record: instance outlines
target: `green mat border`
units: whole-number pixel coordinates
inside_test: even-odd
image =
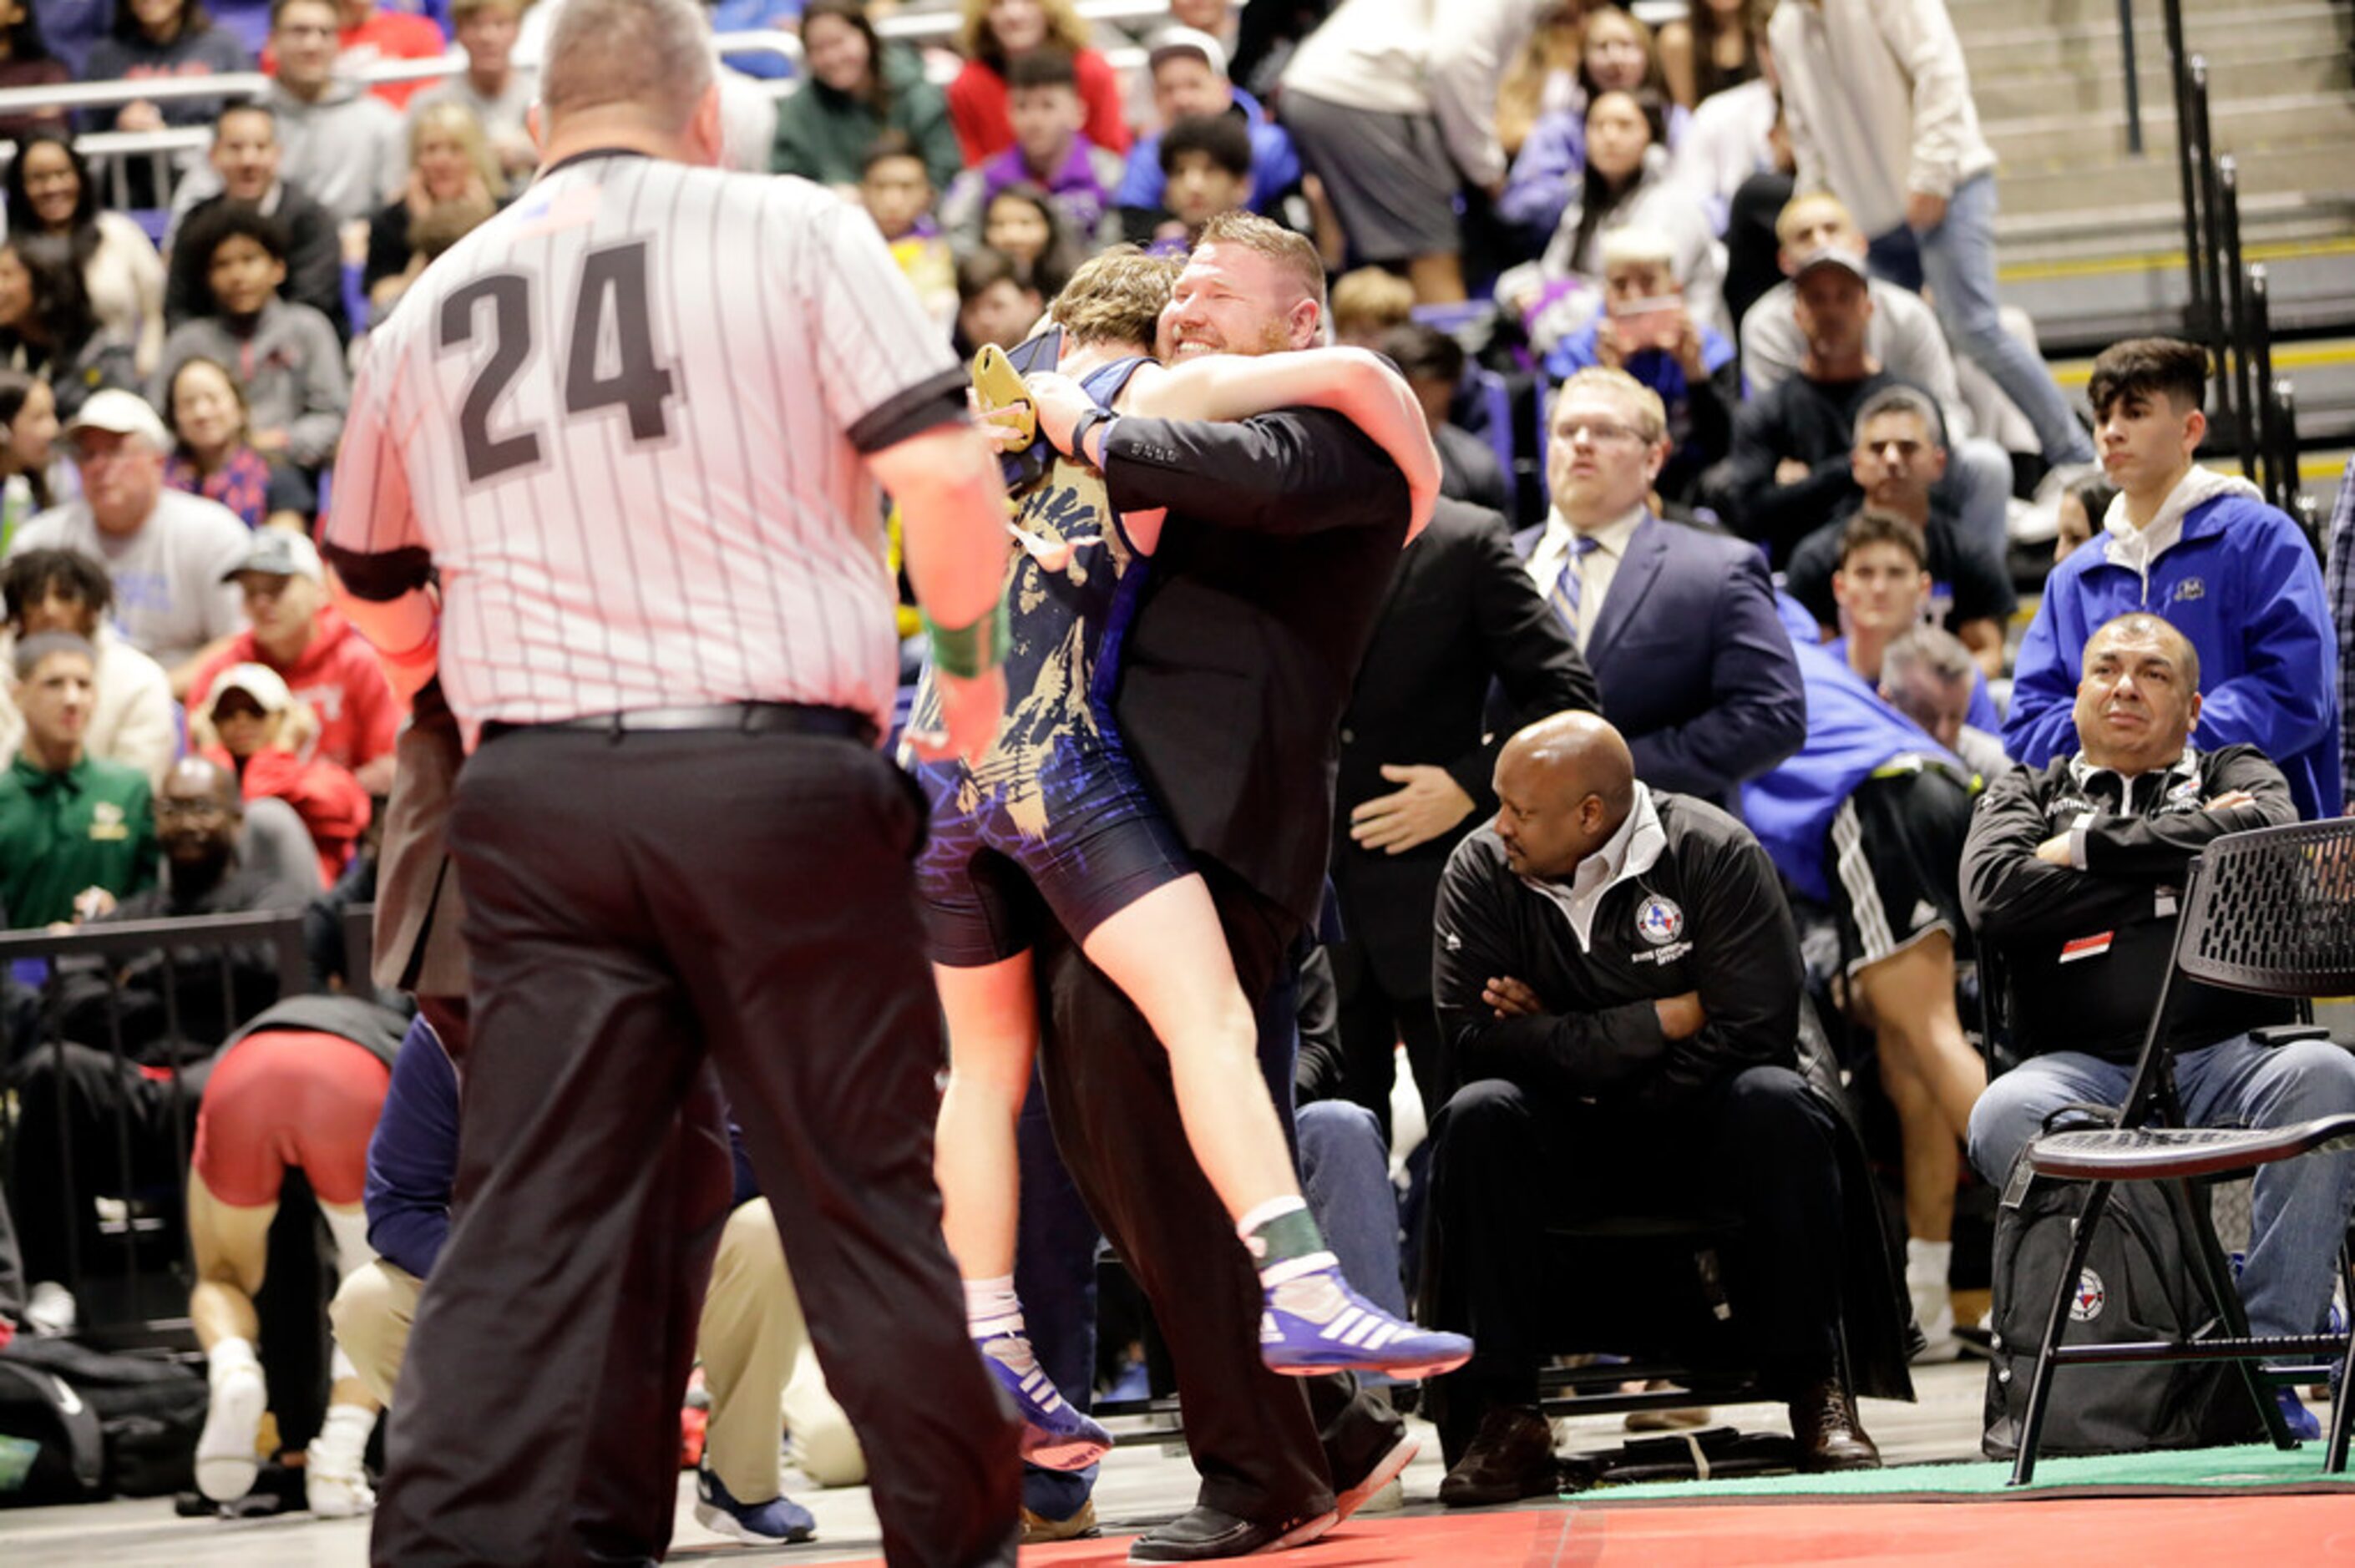
[[[2040,1479],[2020,1489],[1999,1486],[1992,1489],[1899,1489],[1887,1490],[1835,1489],[1840,1474],[1811,1478],[1789,1475],[1730,1477],[1716,1479],[1608,1485],[1558,1495],[1559,1502],[1575,1508],[1662,1508],[1886,1504],[2009,1504],[2047,1500],[2319,1495],[2355,1495],[2355,1467],[2335,1476],[2321,1469],[2324,1445],[2311,1443],[2286,1452],[2264,1446],[2198,1451],[2223,1455],[2246,1452],[2251,1467],[2306,1471],[2246,1481],[2195,1482],[2078,1479],[2068,1474],[2081,1466],[2157,1456],[2053,1457],[2039,1462],[2039,1477],[2061,1470],[2062,1478],[2049,1482]],[[1895,1471],[1978,1469],[2001,1474],[2009,1471],[2009,1461],[1950,1460],[1923,1462],[1870,1473],[1886,1477]],[[1783,1489],[1817,1479],[1827,1489]],[[1750,1489],[1761,1483],[1772,1483],[1776,1489]]]

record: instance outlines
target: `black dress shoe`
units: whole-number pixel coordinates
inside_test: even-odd
[[[1245,1520],[1206,1506],[1198,1506],[1179,1518],[1140,1535],[1132,1544],[1127,1560],[1132,1563],[1181,1563],[1221,1560],[1307,1543],[1326,1532],[1337,1520],[1331,1510],[1282,1522],[1263,1522]]]
[[[1805,1473],[1880,1468],[1882,1461],[1875,1445],[1860,1425],[1851,1393],[1843,1379],[1833,1377],[1812,1384],[1789,1404],[1789,1415],[1798,1451],[1798,1468]]]
[[[1560,1467],[1554,1456],[1550,1426],[1540,1410],[1529,1405],[1497,1405],[1486,1412],[1471,1442],[1440,1484],[1438,1500],[1449,1507],[1493,1506],[1533,1497],[1555,1495],[1560,1486]]]

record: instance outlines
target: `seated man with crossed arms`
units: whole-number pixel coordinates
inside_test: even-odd
[[[2013,1037],[2023,1064],[1990,1083],[1969,1117],[1968,1155],[1983,1178],[1999,1185],[2049,1114],[2073,1103],[2123,1103],[2177,936],[2179,894],[2190,859],[2222,834],[2291,822],[2299,815],[2284,773],[2254,747],[2232,744],[2204,752],[2189,743],[2201,708],[2200,655],[2166,619],[2137,610],[2105,622],[2085,644],[2074,706],[2075,751],[1995,780],[1977,805],[1961,863],[1965,909],[1985,950],[2000,956],[2009,979]],[[2292,1003],[2185,981],[2176,990],[2166,1043],[2189,1126],[2273,1127],[2355,1111],[2355,1057],[2327,1040],[2265,1045],[2252,1031],[2294,1021]],[[2320,1333],[2332,1298],[2337,1251],[2355,1202],[2355,1152],[2334,1152],[2261,1168],[2253,1182],[2250,1247],[2239,1284],[2253,1333],[2261,1337]],[[2318,1425],[2287,1387],[2276,1391],[2293,1432],[2312,1439]]]
[[[1451,1467],[1438,1496],[1450,1506],[1505,1502],[1557,1489],[1550,1430],[1537,1404],[1540,1359],[1559,1348],[1545,1340],[1545,1227],[1565,1202],[1606,1213],[1734,1210],[1742,1221],[1727,1257],[1726,1290],[1752,1365],[1788,1406],[1804,1470],[1877,1467],[1880,1456],[1856,1417],[1855,1392],[1910,1397],[1891,1279],[1853,1138],[1834,1105],[1796,1071],[1802,969],[1796,931],[1771,860],[1747,828],[1711,804],[1640,783],[1625,742],[1606,721],[1574,712],[1540,720],[1508,741],[1496,768],[1497,817],[1455,850],[1438,896],[1434,1001],[1463,1084],[1433,1123],[1427,1313],[1476,1337],[1474,1359],[1437,1383],[1438,1421]]]

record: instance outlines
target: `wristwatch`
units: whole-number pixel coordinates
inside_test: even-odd
[[[1086,444],[1088,436],[1100,425],[1108,427],[1104,440],[1109,441],[1109,428],[1116,422],[1116,416],[1113,410],[1098,406],[1082,415],[1071,429],[1071,454],[1075,459],[1101,469],[1101,465],[1089,457]]]

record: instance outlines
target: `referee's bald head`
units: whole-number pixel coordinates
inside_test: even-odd
[[[560,134],[566,118],[600,111],[642,117],[651,128],[673,133],[686,129],[716,82],[710,31],[703,9],[692,0],[568,0],[551,27],[540,79],[539,101],[551,136]]]

